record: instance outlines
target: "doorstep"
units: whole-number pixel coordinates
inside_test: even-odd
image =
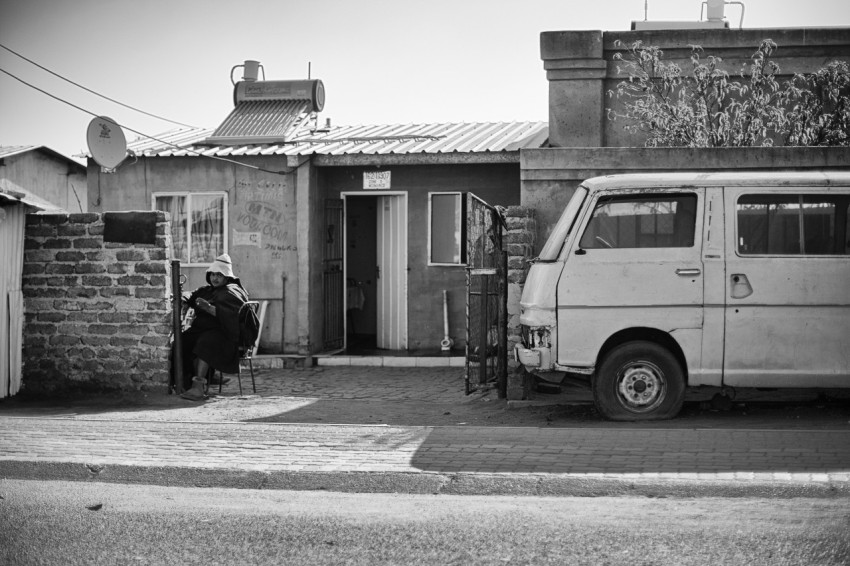
[[[358,356],[336,355],[314,355],[315,365],[322,366],[356,366],[379,367],[397,367],[401,368],[408,367],[465,367],[465,357],[459,356],[388,356],[372,355]]]

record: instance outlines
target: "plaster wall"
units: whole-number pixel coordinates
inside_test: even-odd
[[[34,150],[2,159],[0,167],[0,178],[5,178],[71,213],[87,212],[88,207],[85,170],[82,165],[75,166],[67,161],[61,160],[39,151]]]
[[[143,158],[121,166],[115,173],[106,174],[90,162],[88,190],[92,211],[152,210],[153,194],[160,192],[226,192],[228,201],[227,250],[232,259],[235,273],[255,300],[268,300],[269,304],[261,336],[260,353],[297,353],[302,343],[310,343],[309,330],[298,320],[304,313],[299,296],[299,269],[309,269],[309,264],[299,264],[299,246],[309,246],[309,241],[301,239],[298,215],[299,176],[309,177],[306,170],[289,167],[286,157],[246,158],[245,163],[273,171],[293,171],[283,175],[261,171],[218,160],[186,157]],[[181,265],[181,272],[188,277],[183,289],[190,291],[204,284],[207,265]]]
[[[689,171],[755,171],[764,170],[787,171],[824,170],[848,170],[850,166],[850,152],[840,147],[771,147],[763,148],[551,148],[522,151],[521,156],[522,178],[522,206],[535,210],[537,225],[534,253],[539,252],[574,191],[583,180],[591,177],[611,174]]]
[[[639,41],[648,46],[658,46],[664,51],[664,61],[677,62],[686,74],[692,67],[690,62],[691,46],[698,45],[704,49],[702,59],[714,54],[723,60],[721,67],[729,72],[731,80],[741,80],[739,70],[751,62],[751,57],[763,39],[771,39],[779,46],[772,58],[780,67],[780,82],[788,79],[795,72],[813,72],[833,60],[850,60],[850,28],[709,29],[633,31],[563,31],[543,32],[540,37],[541,55],[549,82],[550,142],[551,147],[640,147],[644,140],[625,131],[622,123],[607,119],[607,108],[620,109],[622,104],[608,95],[619,82],[628,78],[628,74],[617,72],[624,65],[613,60],[614,54]]]
[[[462,348],[465,343],[465,291],[466,277],[465,266],[428,266],[428,192],[471,192],[492,205],[510,206],[519,204],[519,165],[514,164],[502,164],[424,165],[392,166],[382,169],[391,171],[391,190],[407,192],[408,221],[408,348],[412,350],[428,350],[439,349],[444,333],[443,325],[442,290],[448,290],[450,335],[455,342],[455,348]],[[327,167],[322,169],[320,188],[325,198],[339,198],[342,192],[363,192],[363,171],[377,171],[376,167]]]

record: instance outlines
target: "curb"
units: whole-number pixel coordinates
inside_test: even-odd
[[[0,475],[3,479],[96,482],[156,485],[160,486],[305,491],[331,491],[347,493],[381,493],[455,495],[498,495],[566,497],[615,497],[682,498],[716,497],[735,498],[850,498],[850,483],[798,481],[763,481],[654,479],[627,477],[591,477],[575,474],[394,472],[302,472],[280,471],[268,472],[234,469],[124,465],[91,466],[79,463],[0,460]]]

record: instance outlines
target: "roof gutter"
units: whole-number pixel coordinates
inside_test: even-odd
[[[501,163],[520,164],[520,151],[501,151],[499,152],[465,153],[458,152],[446,153],[416,153],[394,154],[346,154],[342,155],[312,154],[312,161],[315,166],[348,166],[435,165],[478,164],[496,164]]]

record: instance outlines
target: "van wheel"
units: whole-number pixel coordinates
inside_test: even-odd
[[[634,341],[617,346],[605,356],[593,379],[593,395],[596,408],[606,419],[626,421],[670,419],[677,415],[683,404],[685,392],[684,374],[678,360],[666,349],[652,342]]]

